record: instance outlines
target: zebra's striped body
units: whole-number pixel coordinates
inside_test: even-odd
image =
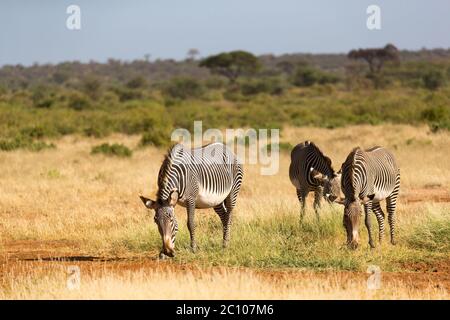
[[[361,201],[364,205],[365,215],[365,222],[369,235],[369,245],[374,248],[371,231],[371,227],[369,213],[373,211],[378,221],[379,227],[379,239],[381,243],[384,232],[384,215],[379,202],[386,199],[386,205],[390,227],[391,243],[395,245],[395,212],[397,199],[400,186],[400,171],[397,165],[393,154],[383,147],[374,147],[364,151],[359,148],[355,148],[348,156],[342,167],[342,190],[345,196],[344,224],[347,229],[347,240],[349,244],[353,243],[357,245],[359,240],[358,231],[358,219],[357,215],[361,215]]]
[[[177,203],[187,208],[188,220],[188,228],[190,233],[192,249],[196,249],[194,214],[196,208],[213,208],[219,216],[223,225],[223,236],[224,246],[228,244],[233,209],[236,203],[236,199],[241,187],[243,172],[242,166],[230,149],[221,143],[213,143],[199,148],[189,149],[180,144],[174,145],[169,151],[159,171],[158,182],[157,203],[164,204],[169,203],[171,198]]]
[[[305,203],[306,197],[310,192],[314,192],[314,207],[317,217],[321,199],[324,193],[324,187],[329,190],[325,191],[328,195],[333,194],[330,200],[334,200],[340,194],[339,186],[339,176],[334,172],[330,158],[326,157],[314,143],[309,141],[306,141],[295,146],[291,153],[291,163],[289,169],[289,175],[291,182],[295,187],[297,192],[297,196],[301,204],[301,217],[303,218],[305,210]],[[337,190],[333,186],[333,184],[337,186]],[[333,183],[337,181],[338,183]]]

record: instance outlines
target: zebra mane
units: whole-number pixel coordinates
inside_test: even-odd
[[[162,191],[163,190],[166,179],[168,172],[170,172],[172,166],[175,158],[179,152],[184,147],[180,144],[173,144],[168,150],[161,165],[158,175],[158,188],[157,197],[158,201],[161,201]]]
[[[332,160],[324,154],[314,142],[310,141],[305,141],[305,145],[308,146],[312,147],[315,151],[324,161],[329,168],[333,176],[335,173],[335,171],[332,166]]]
[[[353,183],[353,179],[354,171],[355,167],[356,155],[358,151],[362,151],[362,150],[359,146],[357,147],[356,147],[351,151],[342,165],[341,169],[342,171],[342,182],[347,181],[345,180],[350,180],[350,185],[352,190],[352,194],[350,195],[354,198],[349,200],[354,200],[356,187]],[[348,194],[344,196],[348,197]],[[345,190],[345,188],[342,189]]]

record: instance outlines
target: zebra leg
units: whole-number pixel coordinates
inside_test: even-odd
[[[225,200],[222,205],[225,209],[225,213],[221,217],[222,222],[223,226],[223,246],[225,249],[228,245],[230,237],[230,231],[232,222],[233,210],[236,204],[237,196],[241,187],[241,183],[239,179],[233,186],[228,197]]]
[[[313,204],[317,220],[320,220],[319,211],[321,207],[321,199],[323,195],[323,188],[319,187],[314,191],[314,202]]]
[[[223,246],[225,249],[228,245],[230,232],[231,222],[231,212],[226,209],[225,200],[224,202],[214,208],[215,211],[219,216],[221,220],[223,227]]]
[[[375,248],[375,246],[373,242],[371,227],[370,213],[371,207],[371,202],[364,204],[365,216],[365,224],[368,231],[369,243],[369,244],[371,248]]]
[[[306,192],[301,189],[296,189],[297,193],[297,196],[301,206],[300,213],[300,217],[302,222],[304,217],[305,212],[305,208],[307,192]]]
[[[195,213],[195,202],[189,202],[187,206],[187,213],[188,215],[187,224],[190,235],[191,243],[191,248],[194,253],[197,249],[197,247],[195,239],[195,223],[194,219]]]
[[[377,218],[379,227],[379,243],[381,244],[383,240],[384,236],[384,225],[385,215],[381,208],[380,203],[378,202],[373,204],[373,208],[372,208]]]
[[[396,244],[395,235],[395,215],[397,199],[400,185],[400,174],[398,174],[396,178],[396,184],[393,192],[390,196],[386,198],[386,207],[388,214],[388,220],[390,228],[391,245],[395,245]]]

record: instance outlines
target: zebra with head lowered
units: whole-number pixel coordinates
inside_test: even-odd
[[[301,218],[303,219],[305,208],[305,200],[309,192],[314,191],[314,208],[318,219],[319,217],[318,211],[320,207],[321,196],[324,196],[327,201],[331,202],[340,197],[340,174],[335,172],[332,166],[331,159],[324,155],[318,147],[312,141],[306,141],[294,147],[291,153],[291,161],[289,169],[289,176],[292,183],[296,187],[297,196],[301,205]]]
[[[381,242],[384,235],[384,220],[385,216],[380,205],[380,201],[386,199],[386,206],[390,228],[391,243],[395,245],[395,216],[396,204],[400,186],[400,171],[397,165],[393,154],[386,149],[382,147],[377,146],[364,151],[358,147],[352,150],[342,165],[342,176],[341,187],[346,199],[337,201],[345,205],[343,223],[347,233],[347,244],[352,248],[356,248],[359,243],[359,233],[358,233],[360,217],[362,215],[361,204],[364,204],[365,218],[365,224],[368,230],[369,244],[373,249],[374,245],[372,237],[369,213],[373,211],[377,219],[379,227],[379,241]]]
[[[163,162],[159,172],[157,197],[156,201],[140,196],[147,208],[155,210],[155,220],[162,238],[162,250],[160,255],[174,256],[175,238],[178,228],[177,222],[174,212],[174,208],[177,203],[187,208],[187,225],[190,233],[191,249],[196,250],[194,214],[196,208],[213,208],[220,218],[223,226],[223,244],[225,248],[229,242],[232,213],[241,186],[243,175],[242,165],[228,147],[221,143],[213,143],[199,148],[189,149],[180,144],[176,144],[170,148]]]

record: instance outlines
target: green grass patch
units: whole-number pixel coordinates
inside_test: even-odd
[[[102,143],[104,144],[98,145],[93,147],[91,151],[91,154],[103,154],[107,156],[127,157],[131,157],[132,156],[132,152],[129,148],[122,144],[113,143],[115,144]]]
[[[422,262],[431,264],[435,261],[444,259],[450,255],[449,238],[450,217],[446,215],[417,221],[398,230],[398,244],[393,247],[389,242],[387,235],[383,244],[374,249],[369,248],[366,229],[362,223],[360,231],[361,245],[357,250],[349,250],[345,244],[346,237],[342,222],[342,213],[339,207],[324,208],[321,213],[321,220],[317,221],[313,212],[308,212],[304,222],[300,223],[298,212],[293,212],[281,204],[269,210],[274,214],[248,220],[237,216],[233,223],[230,246],[225,251],[222,247],[222,226],[219,218],[215,214],[196,215],[197,226],[196,231],[197,243],[200,249],[195,253],[191,253],[189,233],[185,224],[185,210],[177,207],[177,213],[180,231],[177,236],[175,261],[182,263],[194,263],[207,266],[236,266],[277,269],[292,268],[323,270],[338,270],[365,271],[368,265],[376,265],[385,271],[403,271],[405,264]],[[160,250],[161,240],[156,226],[149,217],[148,225],[137,234],[131,233],[115,245],[125,246],[127,250],[140,252]],[[376,220],[372,221],[374,236],[378,237]]]

